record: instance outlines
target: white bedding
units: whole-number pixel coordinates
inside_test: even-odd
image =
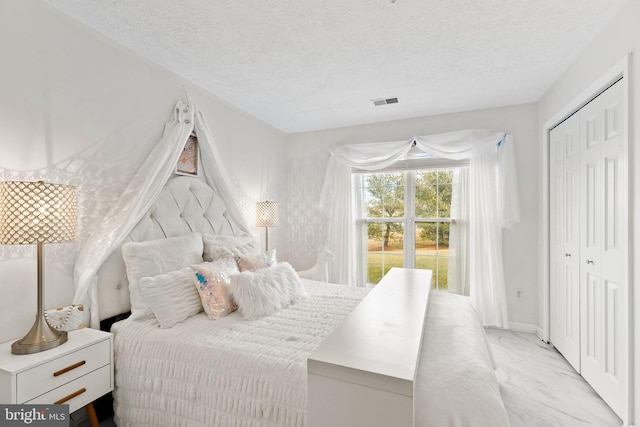
[[[170,329],[160,329],[156,320],[126,320],[113,325],[116,373],[114,396],[115,421],[119,427],[136,426],[305,426],[307,391],[306,358],[350,312],[367,293],[366,289],[304,280],[305,285],[310,297],[267,317],[251,321],[244,320],[237,312],[212,322],[202,313],[192,317]]]
[[[507,413],[500,394],[499,385],[494,371],[495,363],[483,328],[467,297],[444,292],[432,291],[430,297],[415,390],[415,427],[508,427],[509,423]]]
[[[131,319],[114,324],[116,374],[114,395],[115,421],[119,427],[136,426],[238,426],[301,427],[305,425],[307,400],[306,358],[355,307],[367,293],[366,289],[304,280],[309,298],[266,317],[252,321],[244,320],[238,312],[214,321],[209,320],[203,312],[169,329],[160,329],[155,319],[137,320]],[[505,427],[509,425],[483,329],[466,297],[433,291],[430,298],[415,390],[415,427]]]

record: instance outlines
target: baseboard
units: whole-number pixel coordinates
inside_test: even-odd
[[[543,341],[547,343],[549,343],[549,339],[545,339],[545,334],[543,330],[540,326],[537,326],[535,334]]]
[[[513,322],[509,322],[509,326],[507,329],[520,332],[535,333],[537,333],[538,329],[537,325],[525,323]]]

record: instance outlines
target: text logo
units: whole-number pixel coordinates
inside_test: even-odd
[[[69,405],[12,405],[0,404],[0,427],[26,426],[43,427],[69,427]]]

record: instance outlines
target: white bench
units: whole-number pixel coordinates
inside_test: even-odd
[[[508,427],[509,422],[500,393],[490,349],[476,313],[467,297],[436,291],[430,293],[431,271],[393,268],[347,318],[308,359],[308,427],[390,427],[433,427],[454,426],[477,427]]]
[[[307,360],[308,382],[308,426],[313,427],[393,426],[410,427],[414,425],[414,391],[421,345],[431,285],[431,270],[392,268],[356,308],[312,354]]]

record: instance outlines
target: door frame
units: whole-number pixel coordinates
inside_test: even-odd
[[[584,90],[568,104],[548,120],[542,127],[542,192],[541,215],[542,220],[541,247],[542,251],[541,262],[541,290],[538,303],[542,305],[542,317],[539,322],[536,333],[541,340],[549,343],[550,337],[550,215],[549,209],[550,186],[550,133],[552,129],[596,97],[613,84],[622,78],[623,106],[625,110],[624,142],[627,160],[626,166],[627,180],[623,184],[630,197],[631,195],[629,164],[631,160],[629,150],[629,140],[631,128],[631,115],[629,102],[630,96],[630,54],[627,54]],[[629,322],[628,339],[629,352],[627,372],[629,373],[629,395],[628,416],[632,420],[633,404],[633,379],[634,351],[633,347],[634,339],[634,324],[638,323],[634,316],[634,300],[640,298],[640,291],[636,297],[633,284],[633,264],[630,259],[634,242],[632,234],[628,233],[626,273],[628,300],[627,314]],[[631,231],[630,213],[633,203],[629,203],[624,222],[627,226],[627,230]]]

